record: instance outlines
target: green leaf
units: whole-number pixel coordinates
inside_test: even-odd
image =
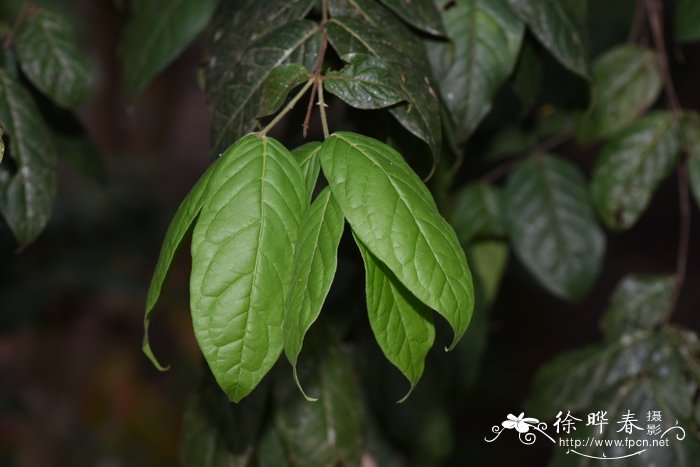
[[[469,324],[474,302],[471,275],[462,249],[453,229],[440,214],[429,191],[400,155],[394,149],[374,139],[348,132],[337,132],[325,140],[320,153],[322,169],[332,192],[355,235],[366,248],[395,275],[399,282],[422,302],[442,315],[451,325],[455,335],[451,348],[457,343]]]
[[[647,110],[657,99],[663,87],[654,52],[631,45],[623,45],[610,50],[596,60],[593,67],[592,92],[592,108],[579,119],[578,138],[582,141],[587,142],[609,137],[619,132]]]
[[[612,229],[620,230],[632,227],[647,207],[658,185],[672,170],[676,163],[680,146],[680,135],[678,122],[674,116],[668,113],[654,112],[637,121],[623,132],[606,144],[594,168],[591,189],[594,203],[604,223]]]
[[[662,323],[671,300],[676,282],[673,276],[648,276],[632,275],[624,278],[617,286],[612,296],[610,305],[601,322],[607,337],[613,338],[632,331],[636,329],[649,330]]]
[[[291,22],[303,19],[314,5],[315,0],[289,0],[282,2],[275,0],[227,0],[221,2],[213,20],[206,49],[208,53],[206,60],[205,76],[207,96],[213,101],[226,93],[227,86],[238,78],[232,74],[242,55],[248,50],[251,44],[267,35],[272,31]]]
[[[401,371],[411,384],[409,390],[399,402],[406,400],[423,374],[425,358],[434,342],[435,330],[430,310],[399,282],[394,274],[383,264],[356,238],[356,242],[363,258],[366,275],[366,286],[367,308],[370,324],[375,337],[386,358]]]
[[[439,11],[436,6],[433,0],[381,0],[381,2],[389,8],[401,18],[408,23],[416,28],[434,35],[445,35],[445,33]]]
[[[295,380],[303,394],[297,375],[297,361],[306,333],[318,317],[333,280],[337,265],[337,251],[344,225],[344,218],[329,189],[325,188],[307,210],[302,218],[300,232],[294,255],[294,265],[289,299],[286,305],[286,314],[284,324],[284,351],[293,368]],[[307,399],[312,400],[304,394]]]
[[[179,448],[182,465],[204,467],[247,467],[253,455],[255,444],[267,404],[268,392],[267,387],[261,388],[239,404],[232,404],[208,374],[205,379],[188,403],[183,416],[183,427]]]
[[[441,130],[438,98],[431,85],[431,80],[425,54],[421,47],[419,54],[412,45],[401,44],[398,37],[389,35],[381,29],[381,25],[375,25],[363,18],[338,16],[332,18],[327,25],[328,37],[333,47],[347,63],[357,54],[364,54],[378,58],[390,64],[401,85],[401,91],[408,103],[390,109],[391,113],[406,130],[427,143],[435,157],[439,156],[441,140]]]
[[[49,221],[56,192],[56,160],[50,135],[30,94],[0,67],[0,124],[4,129],[8,142],[8,154],[14,161],[17,171],[11,172],[4,168],[0,168],[0,211],[21,247],[25,247],[36,239]]]
[[[543,67],[532,41],[525,41],[512,79],[511,86],[514,92],[520,101],[523,113],[529,113],[535,106],[538,102],[543,86]]]
[[[505,0],[439,0],[449,42],[431,41],[427,43],[428,53],[439,87],[443,99],[449,110],[456,125],[456,133],[459,141],[465,141],[491,109],[491,101],[500,86],[511,73],[516,63],[524,32],[524,26],[512,12]]]
[[[453,226],[462,245],[467,245],[476,239],[504,237],[505,233],[503,222],[503,216],[502,195],[499,189],[483,183],[467,184],[457,193],[455,206],[450,217],[450,222]]]
[[[531,31],[562,65],[571,71],[585,78],[589,76],[589,46],[585,20],[585,13],[575,2],[568,0],[507,0],[513,10],[528,26]]]
[[[321,146],[321,142],[309,142],[293,150],[292,153],[299,165],[305,178],[307,191],[307,205],[309,204],[315,188],[320,170],[320,159],[318,156]]]
[[[214,110],[212,136],[214,149],[217,153],[222,151],[238,138],[255,129],[262,105],[263,113],[269,113],[263,102],[266,81],[272,70],[281,65],[291,63],[302,63],[309,69],[315,65],[320,39],[318,25],[310,21],[302,20],[289,23],[277,29],[250,45],[237,64],[231,71],[229,78],[225,83],[225,92],[217,96],[218,101]]]
[[[349,361],[342,351],[336,337],[330,329],[323,329],[323,335],[314,334],[305,347],[305,355],[299,367],[299,375],[311,392],[319,395],[319,401],[315,403],[306,402],[286,377],[275,382],[275,413],[276,427],[288,452],[287,459],[291,466],[308,467],[320,467],[341,465],[359,466],[362,453],[362,399],[356,379]]]
[[[201,211],[192,236],[192,271],[190,281],[190,300],[195,336],[210,367],[219,384],[234,402],[238,402],[254,388],[277,360],[283,345],[282,328],[293,268],[293,257],[299,225],[305,206],[306,194],[302,172],[289,152],[272,138],[250,135],[243,138],[226,152],[211,176]]]
[[[545,288],[558,297],[574,300],[582,298],[590,288],[597,276],[600,269],[605,246],[605,240],[589,202],[586,184],[583,176],[575,166],[550,156],[535,156],[522,164],[510,174],[505,187],[504,200],[506,211],[507,226],[514,250],[525,266]]]
[[[148,291],[144,319],[143,351],[157,368],[162,371],[168,369],[159,363],[150,346],[148,331],[151,318],[174,257],[184,237],[190,228],[201,209],[205,200],[204,196],[214,171],[221,159],[217,159],[206,171],[181,203],[172,220],[165,235],[159,256]]]
[[[680,42],[692,42],[700,40],[700,4],[694,0],[679,0],[676,4],[675,11],[674,22],[675,27],[674,31],[676,40]]]
[[[271,70],[264,82],[262,87],[259,108],[257,113],[259,117],[271,115],[280,109],[291,90],[310,79],[308,70],[303,65],[296,63],[292,63],[278,66]]]
[[[171,0],[167,2],[149,0],[144,4],[132,9],[133,13],[126,24],[120,47],[123,63],[124,84],[127,91],[133,94],[145,88],[157,74],[178,57],[205,27],[211,18],[218,4],[218,0]]]
[[[694,196],[696,203],[700,208],[700,116],[694,113],[683,116],[682,125],[683,149],[687,155],[687,159],[689,175],[690,188]]]
[[[341,70],[328,72],[325,76],[324,83],[324,89],[338,97],[352,107],[363,109],[377,109],[387,107],[398,103],[406,99],[401,89],[402,85],[395,69],[388,63],[383,60],[362,54],[355,54],[350,60],[348,65]]]
[[[483,306],[488,307],[492,306],[497,297],[501,282],[508,260],[508,245],[502,241],[484,241],[475,241],[467,250],[469,254],[471,266],[475,280],[479,283],[482,295]]]
[[[33,84],[61,107],[71,108],[82,102],[89,94],[93,79],[92,72],[86,60],[79,51],[78,38],[71,24],[59,14],[39,8],[35,8],[30,11],[19,30],[15,43],[20,65],[23,71]]]

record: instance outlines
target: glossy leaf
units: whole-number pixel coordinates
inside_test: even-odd
[[[690,188],[695,199],[696,203],[700,208],[700,117],[696,114],[685,115],[682,121],[682,135],[683,149],[687,156],[687,160],[689,175]]]
[[[134,93],[146,87],[154,77],[184,51],[209,22],[217,6],[219,0],[171,0],[167,2],[161,2],[157,0],[147,0],[145,4],[133,9],[133,14],[127,23],[122,37],[121,50],[123,61],[124,84],[128,92]]]
[[[320,159],[318,155],[322,144],[318,142],[309,142],[293,150],[292,153],[294,157],[297,161],[301,169],[305,179],[307,192],[307,204],[310,202],[317,180],[320,170]]]
[[[33,84],[61,107],[73,107],[85,100],[90,91],[93,79],[91,69],[79,49],[78,38],[71,24],[59,14],[36,7],[30,11],[19,30],[15,43],[20,65],[23,71]]]
[[[675,117],[667,113],[657,112],[644,117],[606,144],[594,168],[591,189],[594,203],[605,224],[612,229],[627,229],[633,226],[647,207],[659,183],[671,172],[676,162],[680,145],[680,135],[678,123]]]
[[[436,35],[445,35],[440,13],[433,0],[382,0],[380,1],[405,21],[420,30]]]
[[[361,397],[356,379],[347,357],[343,354],[339,343],[331,330],[325,331],[322,336],[317,335],[305,345],[305,354],[300,363],[299,374],[304,386],[308,388],[310,393],[318,394],[318,402],[310,403],[303,399],[287,377],[275,382],[276,427],[287,450],[287,460],[291,466],[306,467],[319,467],[340,465],[359,466],[362,453],[362,412]]]
[[[215,168],[221,159],[212,164],[206,171],[181,203],[169,226],[162,244],[161,251],[149,287],[146,304],[146,310],[144,318],[144,328],[143,351],[157,368],[161,370],[166,370],[158,361],[152,351],[149,340],[148,331],[151,318],[174,257],[184,237],[189,230],[200,211],[204,202],[204,196]]]
[[[675,12],[674,31],[676,40],[680,42],[692,42],[700,40],[700,4],[694,0],[680,0],[676,3]]]
[[[312,68],[315,64],[320,38],[317,24],[310,21],[303,20],[289,23],[277,29],[250,45],[231,72],[231,79],[225,83],[224,89],[215,107],[213,121],[213,146],[216,152],[222,151],[242,135],[253,130],[256,126],[264,96],[264,85],[272,70],[281,65],[289,63],[302,63],[308,68]],[[263,113],[268,113],[269,108],[262,107]]]
[[[0,68],[0,124],[4,129],[9,144],[7,154],[13,159],[17,169],[13,173],[5,168],[0,168],[0,211],[10,229],[21,246],[25,247],[36,239],[49,221],[56,192],[56,161],[50,135],[30,94],[13,78]]]
[[[383,60],[363,54],[356,54],[350,60],[349,64],[339,71],[333,71],[326,73],[324,81],[324,89],[338,97],[352,107],[363,109],[377,109],[387,107],[398,103],[405,99],[402,89],[402,85],[395,68]]]
[[[610,306],[603,318],[601,324],[607,336],[613,338],[637,329],[653,329],[662,322],[670,304],[676,282],[673,276],[648,276],[632,275],[624,278],[617,286],[612,296]]]
[[[575,2],[568,0],[507,0],[511,7],[537,38],[565,68],[583,77],[589,77],[589,49],[588,36],[585,21],[585,13]]]
[[[366,279],[367,310],[371,327],[377,342],[388,360],[400,370],[410,383],[410,388],[400,402],[406,400],[423,374],[425,358],[433,344],[435,336],[435,330],[430,309],[414,296],[399,282],[394,274],[383,264],[356,238],[364,263]]]
[[[503,222],[503,216],[502,195],[499,189],[486,184],[478,183],[464,186],[456,196],[455,206],[450,217],[450,221],[453,226],[462,245],[467,245],[476,239],[504,237],[505,233]]]
[[[294,253],[294,263],[290,294],[286,307],[284,326],[284,351],[294,370],[294,378],[302,391],[297,376],[297,361],[306,333],[318,317],[335,275],[337,264],[337,251],[344,225],[343,215],[329,189],[325,188],[311,205],[302,218],[298,241]]]
[[[515,252],[526,267],[544,287],[557,296],[571,300],[577,300],[583,297],[595,280],[600,269],[605,246],[605,239],[597,222],[589,201],[585,180],[579,170],[573,165],[550,156],[534,156],[512,172],[507,181],[504,194],[506,210],[507,227]]]
[[[328,37],[333,47],[346,62],[351,60],[355,54],[369,55],[380,59],[390,64],[401,85],[401,90],[408,103],[389,110],[404,128],[427,143],[435,157],[440,153],[441,131],[438,98],[432,86],[426,58],[422,47],[418,53],[413,45],[400,44],[400,39],[383,31],[381,25],[374,25],[364,18],[339,16],[331,19],[327,26]]]
[[[456,125],[456,133],[459,141],[465,141],[491,109],[491,102],[497,90],[514,69],[522,41],[524,30],[524,26],[513,13],[505,0],[441,0],[439,3],[447,33],[450,42],[438,41],[428,41],[428,55],[438,82],[441,95]]]
[[[277,112],[283,104],[290,91],[294,88],[310,79],[308,70],[302,64],[296,63],[292,63],[279,66],[271,70],[264,82],[261,91],[261,96],[257,113],[259,117],[271,115]]]
[[[190,300],[195,336],[210,367],[219,384],[233,401],[238,402],[254,388],[277,360],[283,345],[282,328],[293,268],[293,258],[300,220],[305,208],[306,194],[302,172],[289,152],[272,138],[248,135],[228,150],[211,176],[201,211],[192,236],[192,271],[190,281]]]
[[[348,132],[336,132],[323,143],[320,154],[322,169],[332,192],[355,235],[366,248],[395,275],[399,282],[422,302],[442,315],[450,324],[455,334],[451,347],[456,344],[468,326],[474,303],[471,275],[462,249],[452,228],[440,214],[429,191],[400,155],[392,148],[374,139]]]
[[[631,45],[623,45],[610,50],[596,60],[593,67],[592,90],[592,107],[580,119],[578,135],[582,141],[591,141],[611,136],[623,129],[644,112],[657,100],[662,88],[662,83],[654,52]]]

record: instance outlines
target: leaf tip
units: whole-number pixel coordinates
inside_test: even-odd
[[[306,400],[306,401],[311,402],[317,402],[319,398],[314,398],[307,395],[303,389],[301,385],[299,380],[296,365],[294,362],[293,367],[293,377],[298,388],[301,393]]]
[[[411,381],[411,384],[409,389],[407,393],[400,399],[396,401],[396,404],[402,404],[409,398],[416,386],[416,382]]]

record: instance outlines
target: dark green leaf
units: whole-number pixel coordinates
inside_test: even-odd
[[[503,210],[500,190],[487,184],[477,183],[464,186],[457,195],[455,207],[450,217],[450,221],[453,226],[462,245],[467,245],[476,239],[485,238],[503,237],[505,233],[503,222]]]
[[[399,282],[394,274],[383,264],[356,238],[364,263],[366,275],[366,286],[367,308],[370,324],[375,337],[386,358],[410,381],[410,388],[401,401],[405,400],[411,393],[423,374],[425,357],[433,344],[435,336],[435,329],[430,310]]]
[[[522,40],[524,29],[523,25],[512,12],[505,0],[439,0],[449,42],[429,41],[427,46],[434,73],[437,78],[441,95],[449,110],[456,125],[456,133],[459,141],[465,141],[491,108],[491,101],[499,87],[511,73],[516,63]]]
[[[467,250],[475,280],[478,282],[481,290],[481,297],[484,308],[490,307],[496,299],[500,287],[500,283],[506,267],[508,259],[508,247],[506,243],[501,241],[478,241],[470,245]]]
[[[334,48],[345,61],[350,61],[355,54],[371,55],[391,64],[400,83],[402,92],[408,104],[393,107],[389,112],[410,132],[427,143],[435,157],[440,153],[441,130],[438,99],[432,87],[424,51],[416,52],[413,47],[400,42],[398,37],[390,35],[385,31],[360,17],[345,17],[339,16],[332,19],[327,25],[328,37]]]
[[[305,66],[297,63],[291,63],[276,67],[269,72],[262,86],[261,96],[257,113],[259,117],[267,116],[273,114],[279,110],[291,90],[301,84],[310,79],[309,73]]]
[[[515,251],[523,263],[545,288],[557,296],[572,300],[581,299],[589,289],[598,275],[605,247],[605,239],[595,219],[594,213],[590,205],[585,181],[579,170],[571,164],[549,156],[535,156],[522,164],[509,176],[504,193],[508,231]]]
[[[700,3],[694,0],[680,0],[676,3],[675,14],[675,37],[678,42],[691,42],[700,40]]]
[[[319,401],[314,403],[306,402],[286,377],[275,383],[276,421],[277,429],[287,450],[289,465],[303,467],[320,467],[340,465],[359,466],[362,453],[362,414],[361,397],[355,376],[349,362],[343,353],[335,335],[331,332],[324,332],[322,341],[317,334],[305,347],[305,354],[301,361],[299,373],[301,379],[310,392],[319,395]]]
[[[289,63],[302,63],[309,69],[315,65],[320,39],[318,25],[310,21],[302,20],[289,23],[277,29],[250,45],[231,72],[230,79],[224,83],[214,111],[213,124],[213,147],[217,153],[222,151],[238,138],[254,129],[257,123],[264,97],[264,84],[272,70],[281,65]],[[264,113],[269,109],[263,108]]]
[[[307,204],[310,202],[317,180],[320,170],[320,159],[318,156],[321,146],[321,142],[309,142],[293,150],[292,153],[302,170],[306,182],[307,194]]]
[[[650,50],[638,48],[632,45],[623,45],[610,50],[595,61],[593,68],[592,91],[592,108],[579,118],[578,138],[583,141],[591,141],[612,136],[627,126],[640,115],[644,113],[657,99],[661,91],[662,84],[656,61],[655,53]]]
[[[673,276],[646,276],[632,275],[624,278],[617,286],[612,296],[610,306],[603,318],[601,323],[607,337],[614,338],[637,329],[652,329],[661,323],[669,306],[676,282]]]
[[[78,40],[71,24],[60,15],[50,11],[38,8],[32,9],[22,24],[15,41],[17,53],[22,70],[35,86],[50,97],[55,103],[62,107],[73,107],[83,101],[89,94],[93,79],[91,69],[79,50]]]
[[[397,70],[384,60],[363,54],[356,54],[350,59],[349,64],[339,71],[332,71],[326,74],[324,81],[324,89],[340,98],[349,105],[361,109],[375,109],[387,107],[406,99],[401,88],[402,84],[398,76]]]
[[[463,251],[452,228],[440,214],[429,191],[400,155],[392,148],[371,138],[346,132],[332,134],[324,143],[320,153],[322,169],[332,192],[354,233],[368,250],[395,275],[401,284],[426,305],[435,310],[449,322],[456,335],[451,346],[455,345],[467,328],[472,312],[474,300],[471,276]]]
[[[605,224],[612,229],[628,229],[634,225],[648,205],[658,185],[672,170],[676,162],[680,146],[680,135],[678,122],[674,116],[667,113],[657,112],[644,117],[606,144],[594,168],[591,189],[594,203]]]
[[[121,45],[121,53],[123,58],[124,82],[127,92],[134,93],[146,87],[155,76],[184,51],[209,22],[218,4],[218,0],[172,0],[165,2],[154,0],[147,0],[145,4],[133,9],[133,15],[128,21],[123,34]]]
[[[293,258],[300,220],[304,211],[307,197],[303,176],[291,153],[272,138],[250,135],[243,138],[226,152],[211,176],[201,211],[192,235],[192,271],[190,281],[190,301],[195,335],[206,359],[219,384],[233,401],[238,402],[254,388],[277,360],[283,346],[283,332],[284,308],[288,298],[293,267]]]
[[[698,207],[700,207],[700,117],[696,114],[690,114],[683,117],[682,124],[683,148],[687,156],[690,187]]]
[[[507,0],[510,5],[516,13],[528,26],[533,33],[561,64],[571,71],[587,78],[589,74],[589,51],[588,36],[585,21],[585,13],[576,2],[568,0]]]
[[[169,226],[162,244],[161,250],[149,288],[146,303],[146,310],[144,318],[144,328],[143,351],[160,371],[165,369],[158,361],[152,351],[149,340],[148,331],[151,318],[174,257],[184,237],[190,228],[201,209],[204,202],[204,196],[215,168],[222,159],[218,159],[202,176],[189,193],[181,203]]]
[[[260,388],[239,404],[232,404],[208,374],[205,381],[191,398],[185,410],[183,421],[182,436],[179,447],[183,466],[212,467],[247,467],[253,454],[255,443],[264,413],[268,394],[267,386]]]
[[[325,188],[307,210],[302,218],[298,241],[294,253],[294,263],[290,294],[286,309],[284,325],[284,351],[294,370],[294,377],[299,387],[303,391],[297,377],[297,359],[302,347],[306,333],[318,317],[335,275],[337,263],[337,251],[344,225],[343,215],[329,189]]]
[[[389,8],[405,21],[415,27],[426,32],[436,35],[443,35],[445,34],[440,15],[440,13],[433,0],[381,0],[383,4]]]
[[[538,101],[542,89],[543,81],[543,68],[538,55],[531,41],[525,41],[522,48],[518,62],[512,81],[512,88],[520,101],[524,113],[528,113],[534,108]]]
[[[46,127],[34,102],[28,92],[16,81],[0,68],[0,124],[3,128],[8,142],[8,155],[14,160],[17,170],[11,173],[5,168],[0,168],[0,211],[15,237],[21,246],[26,246],[37,238],[49,220],[56,192],[56,162],[49,131]]]

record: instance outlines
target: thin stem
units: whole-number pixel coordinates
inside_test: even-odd
[[[306,83],[300,90],[288,103],[262,130],[257,133],[262,136],[266,135],[286,114],[290,112],[307,91],[315,82],[315,78],[311,77]]]
[[[34,7],[28,2],[24,2],[15,20],[9,33],[3,42],[3,49],[8,50],[12,47],[15,38],[20,28],[27,16]]]
[[[323,77],[322,74],[323,65],[328,44],[326,25],[328,21],[328,4],[327,0],[322,0],[322,18],[320,24],[320,29],[322,35],[318,58],[313,75],[314,82],[309,101],[307,106],[307,110],[303,125],[303,137],[306,138],[310,122],[313,105],[318,90],[319,96],[321,100],[321,89]],[[325,108],[322,108],[322,125],[325,118]],[[327,123],[323,133],[328,136]]]
[[[313,85],[308,103],[305,118],[302,126],[303,130],[302,134],[305,139],[307,136],[309,126],[313,107],[313,103],[314,103],[318,87],[318,81],[316,76],[314,73],[313,78]]]
[[[327,121],[326,108],[327,106],[324,101],[323,84],[322,80],[319,80],[317,88],[318,88],[318,103],[321,120],[324,139],[329,137],[329,130]]]
[[[663,9],[662,0],[645,0],[646,7],[647,9],[657,56],[658,63],[664,84],[666,97],[670,108],[674,114],[678,116],[683,112],[671,77],[669,64],[664,35],[663,16]]]
[[[642,35],[644,24],[645,14],[645,7],[644,0],[638,0],[635,9],[634,15],[629,32],[627,41],[630,43],[635,43],[639,40]]]
[[[521,160],[519,159],[512,159],[499,165],[490,171],[480,178],[478,180],[479,183],[490,184],[501,178],[509,173]]]
[[[561,133],[556,134],[536,145],[534,149],[539,152],[545,153],[570,140],[574,135],[574,131],[565,131]]]

